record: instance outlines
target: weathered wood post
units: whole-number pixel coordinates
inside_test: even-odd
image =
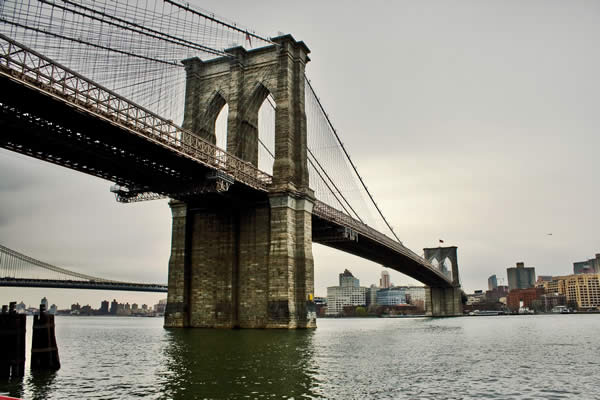
[[[33,331],[31,357],[31,369],[38,369],[56,370],[60,369],[60,363],[55,335],[55,330],[54,315],[50,315],[46,312],[45,305],[41,303],[39,315],[34,315]]]
[[[26,315],[16,314],[16,302],[11,302],[9,306],[3,305],[0,317],[0,378],[20,377],[24,376],[25,348]]]

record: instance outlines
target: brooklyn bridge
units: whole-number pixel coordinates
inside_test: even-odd
[[[165,327],[315,328],[313,242],[364,258],[407,275],[427,285],[425,306],[430,316],[462,315],[461,295],[456,247],[425,249],[423,257],[404,246],[393,231],[349,155],[304,70],[310,59],[309,45],[287,34],[268,38],[177,1],[153,0],[142,2],[99,0],[6,0],[0,6],[0,147],[110,181],[117,201],[131,203],[169,197],[172,214],[172,234]],[[225,108],[227,112],[226,137],[218,136],[216,125]],[[104,284],[110,280],[85,276],[88,282]],[[15,278],[0,264],[6,282]]]

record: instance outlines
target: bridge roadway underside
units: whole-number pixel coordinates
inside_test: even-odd
[[[159,144],[125,130],[108,120],[93,117],[79,109],[55,97],[23,85],[18,84],[0,74],[0,147],[92,175],[133,188],[150,191],[174,197],[184,198],[206,183],[206,176],[210,168],[180,155]],[[265,195],[244,185],[232,185],[232,195],[243,196]]]
[[[345,228],[313,215],[312,221],[313,227],[312,231],[313,233],[312,241],[323,245],[337,249],[374,262],[395,270],[411,277],[429,286],[434,287],[446,288],[452,287],[451,283],[439,274],[424,266],[417,261],[400,253],[389,247],[367,237],[359,234],[357,240],[352,240],[344,238],[340,232]]]

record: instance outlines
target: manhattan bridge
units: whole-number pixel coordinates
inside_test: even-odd
[[[405,274],[427,285],[426,306],[429,316],[451,316],[463,313],[455,247],[425,249],[424,258],[402,245],[366,185],[305,72],[311,54],[308,45],[288,34],[270,38],[203,10],[174,0],[0,0],[0,147],[110,181],[117,201],[125,204],[169,197],[173,220],[165,327],[209,327],[292,328],[315,327],[313,241],[372,261]],[[6,282],[24,274],[1,263],[0,272]],[[78,274],[63,269],[56,281],[71,279]],[[77,280],[95,284],[106,280],[81,275]]]

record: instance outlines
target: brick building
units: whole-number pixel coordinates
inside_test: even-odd
[[[539,300],[544,293],[544,288],[529,288],[527,289],[518,289],[512,290],[508,293],[507,300],[507,305],[511,312],[517,312],[521,306],[522,307],[533,308],[534,301]]]

